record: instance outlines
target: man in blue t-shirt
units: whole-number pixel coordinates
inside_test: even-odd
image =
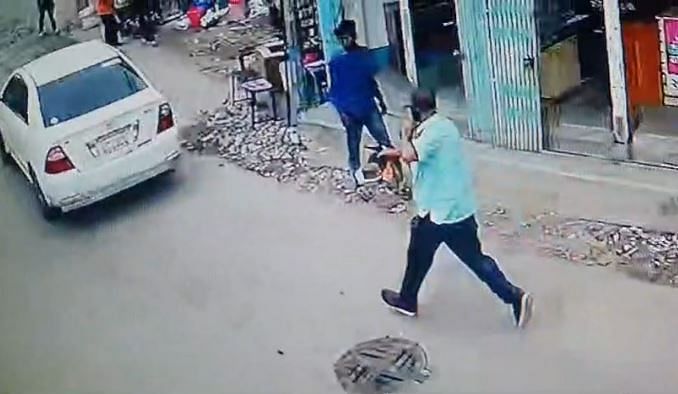
[[[364,184],[366,180],[361,169],[360,156],[360,147],[363,127],[366,127],[371,135],[381,147],[393,147],[382,116],[387,110],[386,105],[375,78],[378,68],[368,49],[357,44],[356,26],[354,21],[344,20],[335,30],[335,34],[346,52],[333,58],[329,64],[331,84],[329,95],[330,100],[338,112],[347,134],[348,164],[357,186]]]
[[[436,112],[435,96],[432,91],[418,90],[412,97],[412,121],[404,127],[405,138],[401,150],[389,149],[382,151],[383,156],[397,157],[413,166],[413,196],[417,206],[417,211],[412,223],[405,275],[399,292],[387,289],[382,290],[382,299],[388,306],[405,315],[414,316],[418,313],[417,297],[419,290],[432,264],[437,249],[443,242],[466,265],[505,303],[512,307],[516,325],[523,328],[531,317],[533,305],[532,296],[509,281],[493,258],[483,253],[478,234],[478,226],[475,218],[476,206],[473,189],[472,174],[463,151],[462,138],[454,122]]]

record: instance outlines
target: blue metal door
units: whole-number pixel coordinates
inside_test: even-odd
[[[487,6],[484,0],[456,0],[457,21],[459,29],[464,87],[467,105],[469,132],[467,137],[474,140],[488,143],[493,141],[494,129],[494,121],[492,104],[493,98],[491,80],[491,64],[489,48],[489,30]]]
[[[491,63],[490,70],[493,99],[494,131],[492,140],[496,146],[519,150],[538,151],[542,149],[543,141],[539,78],[539,43],[536,24],[535,0],[487,0],[487,12],[489,36],[489,51]]]

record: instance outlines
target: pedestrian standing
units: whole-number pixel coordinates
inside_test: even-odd
[[[157,46],[155,30],[155,24],[152,20],[151,13],[151,8],[148,0],[133,0],[133,14],[139,24],[139,33],[141,36],[142,42],[153,46]]]
[[[160,3],[160,0],[148,0],[149,8],[149,18],[153,21],[157,23],[161,22],[162,16],[162,11]]]
[[[425,90],[418,90],[412,95],[411,118],[403,128],[405,138],[401,150],[389,149],[382,152],[383,156],[398,157],[407,163],[417,163],[413,168],[413,195],[418,211],[411,223],[410,243],[407,254],[407,265],[404,278],[399,292],[386,289],[382,290],[382,299],[388,306],[405,315],[416,316],[418,310],[417,299],[419,290],[432,264],[437,249],[443,243],[489,287],[491,291],[512,308],[516,326],[523,328],[530,318],[533,308],[532,295],[510,283],[493,258],[483,253],[478,234],[478,225],[475,218],[476,208],[472,187],[472,176],[462,150],[462,138],[454,122],[436,113],[435,93]]]
[[[97,7],[97,13],[100,17],[102,22],[104,33],[104,40],[107,44],[115,47],[120,46],[119,38],[118,36],[119,26],[115,12],[114,4],[114,0],[98,0]]]
[[[59,33],[55,17],[55,5],[54,0],[37,0],[38,9],[39,13],[39,35],[44,37],[45,33],[44,24],[45,15],[47,15],[50,21],[53,33],[58,35]]]
[[[357,44],[356,22],[349,20],[343,20],[334,32],[346,52],[330,60],[329,67],[331,83],[330,92],[330,100],[336,109],[346,130],[349,166],[357,186],[363,185],[367,181],[361,168],[360,151],[362,132],[364,125],[380,147],[393,147],[383,117],[387,110],[386,104],[375,78],[378,70],[375,60],[366,48]]]

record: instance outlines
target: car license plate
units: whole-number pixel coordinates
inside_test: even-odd
[[[105,155],[110,155],[123,150],[127,148],[131,145],[131,142],[128,133],[126,132],[122,134],[117,135],[99,143],[98,148],[101,153]]]
[[[132,132],[132,125],[128,125],[112,131],[98,138],[88,145],[95,157],[108,156],[127,150],[133,143],[134,136]]]

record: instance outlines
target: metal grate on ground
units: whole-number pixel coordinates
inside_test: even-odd
[[[430,376],[427,353],[421,345],[411,340],[386,336],[381,338],[360,343],[349,350],[341,356],[334,366],[335,373],[340,384],[347,393],[364,394],[380,394],[401,392],[413,383],[423,384]]]

